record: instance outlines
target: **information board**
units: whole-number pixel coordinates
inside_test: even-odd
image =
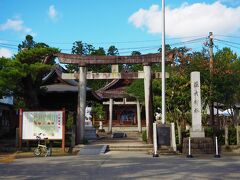
[[[26,139],[30,140],[34,139],[35,141],[37,134],[38,136],[41,132],[41,138],[46,138],[55,140],[58,139],[62,139],[63,118],[63,111],[25,111],[23,112],[22,127],[22,139]]]
[[[168,127],[158,126],[157,129],[157,141],[159,146],[163,145],[170,146],[170,127]]]

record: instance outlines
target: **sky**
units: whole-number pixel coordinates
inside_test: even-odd
[[[162,4],[162,0],[59,0],[44,0],[40,1],[28,0],[0,0],[0,57],[10,57],[17,53],[17,46],[24,40],[26,35],[31,34],[36,42],[43,42],[53,47],[61,49],[61,52],[70,53],[74,41],[81,41],[92,45],[96,48],[102,47],[107,51],[108,47],[113,45],[118,48],[120,55],[129,55],[133,51],[139,51],[143,54],[148,53],[156,53],[161,44],[162,14],[161,10]],[[226,46],[239,53],[240,49],[240,0],[165,0],[166,16],[166,43],[174,47],[185,46],[193,51],[200,51],[207,40],[209,32],[213,32],[214,38],[215,49]]]

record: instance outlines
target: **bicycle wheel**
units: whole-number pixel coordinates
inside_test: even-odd
[[[47,148],[47,156],[51,156],[52,154],[52,148]]]
[[[35,148],[34,151],[34,155],[36,156],[40,156],[41,154],[41,150],[38,146],[38,148]]]
[[[46,157],[48,156],[48,149],[47,148],[43,148],[43,150],[42,154]]]

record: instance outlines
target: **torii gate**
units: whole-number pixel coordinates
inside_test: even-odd
[[[161,54],[157,53],[153,54],[140,55],[134,56],[86,56],[71,54],[57,53],[55,56],[59,59],[61,63],[70,64],[79,64],[79,74],[70,74],[70,78],[75,79],[78,75],[79,83],[79,92],[78,96],[79,100],[78,112],[77,123],[77,143],[83,143],[84,138],[85,122],[86,95],[86,79],[135,79],[144,78],[145,107],[146,121],[146,126],[148,141],[149,143],[153,143],[153,119],[152,96],[152,81],[151,64],[156,63],[161,63]],[[112,70],[112,73],[95,73],[87,72],[87,65],[102,65],[104,64],[109,65],[124,64],[143,64],[143,73],[137,72],[119,73],[115,65],[115,70]],[[168,60],[173,58],[173,52],[169,52],[167,55]],[[154,78],[161,78],[161,73],[153,74]],[[112,104],[109,105],[112,106]]]

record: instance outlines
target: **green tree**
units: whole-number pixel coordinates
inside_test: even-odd
[[[23,40],[21,45],[20,43],[18,46],[18,51],[20,51],[26,49],[34,48],[36,44],[36,42],[34,41],[32,36],[31,35],[27,35],[24,41]]]
[[[109,56],[115,56],[119,55],[118,49],[114,46],[113,45],[109,47],[107,54]]]
[[[73,44],[72,50],[71,52],[72,54],[83,55],[89,55],[94,52],[95,49],[94,48],[92,45],[85,43],[84,43],[81,41],[75,41]],[[74,64],[67,64],[66,67],[69,70],[67,71],[74,72],[78,72],[79,70],[79,69],[78,65]]]
[[[136,80],[126,89],[129,94],[137,99],[141,102],[143,103],[144,101],[144,83],[142,79],[137,79],[139,80]]]
[[[34,42],[32,37],[28,35],[23,43],[18,46],[21,47],[27,47],[27,49],[23,49],[17,53],[13,59],[0,58],[0,63],[0,91],[1,95],[13,95],[17,103],[23,101],[26,108],[38,108],[39,106],[38,96],[42,91],[40,88],[42,81],[42,79],[51,68],[54,62],[54,58],[53,54],[59,51],[55,48],[44,47],[39,44]]]
[[[239,91],[240,89],[240,84],[237,82],[240,82],[240,60],[237,55],[237,54],[232,52],[232,50],[228,48],[224,48],[221,50],[217,51],[214,57],[214,62],[213,83],[213,92],[217,95],[215,96],[214,97],[214,101],[225,105],[225,109],[235,109],[236,111],[236,104],[239,103],[240,95]],[[234,123],[234,119],[233,112],[231,112],[232,118],[232,119]]]

